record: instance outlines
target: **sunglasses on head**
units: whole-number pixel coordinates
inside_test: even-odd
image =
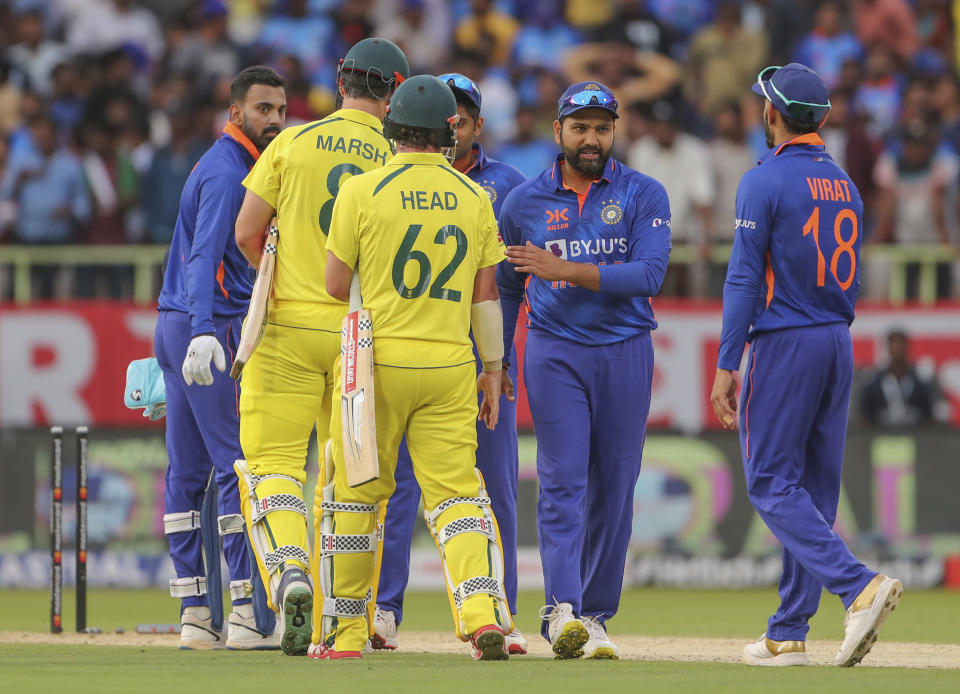
[[[817,122],[823,119],[831,107],[829,98],[826,104],[821,104],[798,101],[789,99],[779,91],[772,80],[772,74],[782,66],[769,66],[760,71],[757,77],[757,83],[768,101],[772,101],[766,89],[765,78],[769,75],[768,83],[773,92],[783,101],[789,114],[794,118],[802,122]]]
[[[601,90],[589,89],[585,89],[571,95],[565,100],[568,105],[605,107],[616,111],[618,108],[618,101],[610,94]]]
[[[473,81],[463,75],[456,73],[448,73],[437,76],[449,86],[460,90],[468,94],[475,102],[479,103],[481,99],[478,85]]]

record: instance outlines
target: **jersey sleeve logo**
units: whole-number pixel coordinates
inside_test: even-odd
[[[655,228],[659,227],[663,225],[668,226],[666,227],[671,228],[671,219],[654,218],[652,222],[652,227]]]
[[[605,201],[601,211],[601,218],[604,223],[610,225],[617,224],[623,217],[623,211],[619,201],[612,200]]]

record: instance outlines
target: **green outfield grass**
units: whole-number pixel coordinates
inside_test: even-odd
[[[285,658],[274,653],[182,652],[167,648],[93,648],[82,646],[32,647],[0,645],[0,661],[5,689],[14,692],[98,692],[191,693],[290,692],[399,693],[507,694],[576,692],[599,694],[668,692],[672,694],[749,694],[755,692],[797,693],[855,691],[878,693],[912,691],[925,693],[956,692],[960,681],[957,671],[878,668],[810,668],[770,669],[736,665],[677,663],[551,661],[543,659],[515,658],[508,662],[476,663],[464,656],[386,654],[369,656],[362,661],[319,662],[301,658]]]
[[[896,692],[960,692],[960,670],[921,670],[861,667],[850,670],[815,668],[768,669],[729,664],[646,662],[562,662],[526,657],[503,663],[474,663],[465,655],[375,654],[360,662],[316,662],[301,658],[285,658],[276,653],[182,652],[169,648],[63,646],[0,644],[0,668],[6,689],[18,692],[195,692],[299,691],[403,693],[452,692],[458,694],[511,692],[609,694],[628,692],[683,694],[703,692],[802,694],[845,691]],[[610,623],[611,635],[626,633],[660,636],[705,636],[754,638],[764,629],[765,619],[776,603],[775,590],[715,591],[650,589],[626,591],[618,617]],[[960,593],[939,590],[909,592],[884,629],[884,641],[960,642]],[[177,603],[159,590],[91,590],[89,598],[89,623],[110,632],[120,625],[130,631],[137,623],[177,621]],[[46,631],[48,627],[49,596],[43,591],[4,591],[0,600],[0,630]],[[443,594],[410,593],[407,600],[404,628],[418,631],[451,629],[449,609]],[[837,599],[825,595],[821,614],[813,621],[811,639],[839,639],[842,632],[842,612]],[[543,598],[539,593],[525,592],[520,595],[520,627],[536,639],[536,612]],[[64,622],[67,631],[74,625],[73,594],[66,592]]]
[[[751,590],[688,590],[641,588],[624,592],[618,616],[609,623],[610,634],[625,633],[658,636],[699,636],[755,638],[765,630],[767,616],[776,608],[778,600],[775,589]],[[905,593],[903,602],[884,628],[884,640],[913,642],[960,643],[960,591],[929,590]],[[131,631],[138,623],[172,623],[178,621],[179,603],[160,590],[119,590],[98,589],[88,591],[88,624],[111,632],[119,626]],[[3,590],[0,614],[0,631],[47,631],[49,627],[49,594],[44,591]],[[440,631],[453,629],[447,598],[439,593],[418,593],[407,594],[402,628],[419,631]],[[825,592],[819,613],[812,621],[810,639],[839,639],[842,635],[843,610],[838,599]],[[540,592],[524,591],[519,594],[519,626],[525,632],[536,633],[539,628],[537,613],[544,600]],[[64,627],[71,630],[75,622],[73,591],[64,592]]]

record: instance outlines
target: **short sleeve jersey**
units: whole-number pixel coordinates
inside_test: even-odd
[[[384,169],[350,178],[342,187],[335,206],[327,249],[359,274],[364,307],[370,311],[373,324],[375,363],[384,365],[433,368],[474,362],[469,334],[474,281],[478,270],[498,263],[506,256],[488,194],[468,177],[454,170],[440,154],[422,153],[396,154]]]
[[[383,135],[381,122],[373,115],[355,109],[340,109],[321,121],[283,130],[266,149],[242,184],[276,209],[279,229],[278,255],[273,288],[273,299],[329,305],[337,310],[309,314],[314,327],[339,331],[345,305],[329,296],[325,289],[326,246],[334,204],[343,182],[351,177],[383,166],[391,155],[390,144]]]

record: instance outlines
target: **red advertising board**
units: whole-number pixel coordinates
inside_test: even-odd
[[[126,365],[132,360],[152,355],[156,309],[130,303],[90,303],[0,305],[0,427],[33,427],[53,424],[111,426],[150,425],[138,412],[127,410],[122,401]],[[693,432],[718,427],[707,399],[712,384],[721,318],[719,302],[655,301],[660,327],[654,334],[655,373],[649,425]],[[885,358],[885,334],[894,327],[905,329],[911,337],[913,358],[936,369],[940,384],[951,407],[951,424],[960,427],[960,304],[934,308],[874,306],[862,305],[852,329],[857,367],[872,367]],[[521,378],[518,421],[521,427],[530,428],[531,422]],[[521,356],[526,335],[523,315],[516,338]]]

